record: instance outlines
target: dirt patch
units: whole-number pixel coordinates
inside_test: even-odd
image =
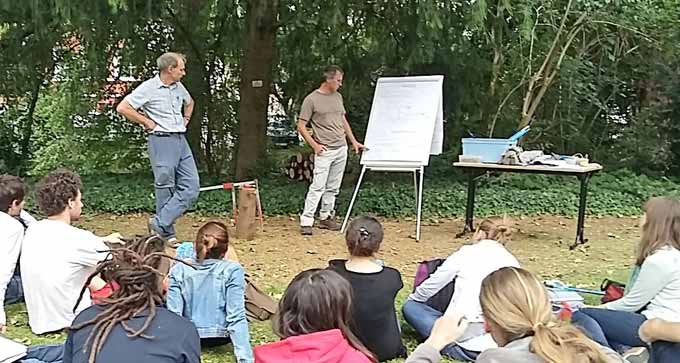
[[[508,247],[517,257],[522,265],[545,278],[558,278],[571,283],[594,286],[605,277],[623,279],[634,258],[634,245],[639,237],[638,219],[613,217],[586,219],[586,236],[590,241],[584,246],[572,251],[568,247],[574,240],[576,219],[549,216],[514,218],[515,233]],[[266,289],[282,290],[294,275],[303,270],[314,267],[326,267],[328,259],[344,257],[346,252],[343,236],[339,233],[315,229],[313,237],[300,236],[297,218],[287,217],[272,217],[265,220],[264,231],[260,231],[254,241],[233,240],[234,245],[246,270]],[[385,236],[380,256],[387,264],[400,270],[407,285],[412,282],[417,262],[430,258],[449,255],[467,241],[463,238],[454,238],[463,227],[463,220],[451,219],[423,225],[421,241],[417,242],[411,238],[415,230],[415,222],[411,220],[383,220]],[[123,216],[101,215],[84,217],[79,224],[101,235],[117,231],[126,236],[145,233],[148,215],[136,214]],[[203,217],[185,216],[178,222],[177,229],[182,240],[191,240],[199,227],[208,220],[225,220],[224,216]]]

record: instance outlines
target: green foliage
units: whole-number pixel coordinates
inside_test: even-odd
[[[142,136],[142,131],[108,112],[97,112],[89,110],[87,106],[89,100],[69,90],[66,84],[60,84],[40,99],[36,108],[36,119],[41,120],[34,133],[33,140],[36,150],[30,164],[30,175],[43,175],[59,167],[64,167],[77,170],[82,174],[95,174],[103,170],[111,172],[126,172],[137,170],[149,164],[146,158],[146,143]],[[72,97],[80,98],[80,101],[71,101]]]
[[[76,150],[63,164],[83,166],[88,172],[105,173],[145,169],[141,134],[107,108],[98,115],[91,115],[107,84],[128,76],[137,80],[130,88],[155,73],[154,59],[165,50],[177,50],[188,54],[186,85],[197,103],[188,135],[199,166],[212,176],[229,175],[239,130],[239,86],[249,2],[240,0],[180,1],[101,0],[82,2],[50,0],[17,2],[0,1],[0,170],[24,173],[41,173],[60,163],[56,156]],[[440,74],[444,76],[445,150],[458,151],[460,137],[469,134],[507,136],[517,128],[530,79],[549,53],[569,0],[483,0],[468,2],[433,0],[326,1],[280,0],[279,4],[272,94],[287,117],[294,121],[303,97],[318,85],[320,67],[335,62],[347,70],[343,92],[351,124],[361,140],[367,123],[375,82],[381,76]],[[535,111],[525,146],[563,153],[586,153],[611,168],[624,168],[651,174],[680,173],[674,166],[680,154],[677,120],[678,61],[680,54],[679,1],[614,0],[610,1],[573,1],[566,26],[578,35],[570,46],[557,51],[564,58],[557,75]],[[261,159],[260,175],[266,175],[271,168]],[[574,23],[581,15],[586,16],[581,26]],[[110,64],[119,66],[111,73]]]
[[[547,214],[573,216],[577,214],[579,185],[575,177],[505,174],[498,176],[483,177],[478,181],[475,211],[475,216],[522,215],[534,215]],[[587,212],[590,216],[633,216],[641,214],[641,206],[649,197],[657,195],[679,195],[680,187],[676,181],[639,175],[626,170],[599,173],[590,181]],[[87,213],[105,213],[124,214],[142,212],[154,213],[155,207],[152,177],[148,174],[100,175],[84,176],[84,204]],[[354,215],[369,213],[391,218],[415,218],[415,199],[412,175],[402,174],[369,172],[361,189],[354,208]],[[465,213],[467,186],[464,176],[448,167],[448,171],[439,170],[425,171],[423,214],[425,219],[433,219],[454,217],[461,218]],[[260,180],[263,208],[266,215],[295,215],[301,212],[308,186],[304,183],[289,181],[282,177],[269,177]],[[231,192],[219,190],[201,193],[191,212],[203,214],[226,215],[231,212]],[[351,173],[346,179],[338,199],[338,213],[342,215],[347,209],[356,178]],[[203,185],[217,185],[224,181],[207,177],[202,180]],[[35,206],[29,201],[27,207],[34,210]]]

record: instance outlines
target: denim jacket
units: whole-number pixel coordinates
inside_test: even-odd
[[[229,337],[233,344],[238,363],[250,363],[254,361],[250,340],[246,314],[244,292],[245,286],[244,269],[237,263],[224,260],[208,259],[199,264],[195,263],[193,268],[181,263],[175,264],[170,273],[170,283],[167,298],[167,305],[169,310],[191,320],[196,327],[201,338],[222,337]]]

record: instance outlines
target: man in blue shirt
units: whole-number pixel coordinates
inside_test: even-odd
[[[149,157],[153,171],[156,201],[156,214],[149,221],[149,229],[172,242],[176,241],[174,223],[190,206],[198,198],[199,188],[199,178],[194,158],[185,137],[186,128],[193,112],[194,102],[186,89],[180,81],[185,74],[185,56],[178,53],[166,52],[157,59],[159,75],[144,82],[121,101],[115,110],[131,121],[143,126],[148,133]]]

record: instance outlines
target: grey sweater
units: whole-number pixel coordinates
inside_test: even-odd
[[[476,363],[545,363],[543,359],[529,350],[529,346],[533,338],[531,336],[508,343],[505,347],[489,349],[480,354],[476,360]],[[406,363],[439,363],[441,359],[440,353],[434,348],[428,345],[422,344],[407,358]],[[607,363],[628,363],[611,349],[602,347],[602,352],[609,358]]]

